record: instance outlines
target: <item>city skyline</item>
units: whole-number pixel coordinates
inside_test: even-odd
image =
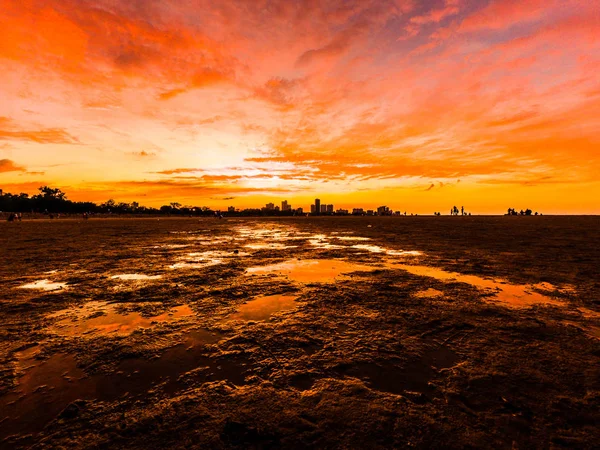
[[[395,204],[424,213],[448,204],[469,204],[473,212],[494,214],[518,203],[554,214],[598,214],[600,191],[600,89],[596,74],[600,67],[599,10],[595,1],[428,0],[421,2],[397,0],[312,2],[308,1],[224,2],[77,0],[0,1],[0,63],[0,183],[5,191],[34,193],[41,184],[66,190],[74,200],[142,202],[154,207],[174,201],[223,208],[233,199],[241,208],[262,205],[274,197],[286,197],[290,203],[308,205],[316,195],[326,195],[330,203],[346,208],[356,204],[375,209],[379,203]]]

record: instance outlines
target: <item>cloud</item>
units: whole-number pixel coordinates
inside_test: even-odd
[[[131,180],[106,183],[103,185],[110,187],[124,189],[132,193],[143,192],[156,196],[168,194],[171,198],[177,198],[178,196],[201,195],[206,195],[211,197],[217,194],[239,194],[262,193],[283,193],[296,192],[295,188],[277,186],[269,187],[261,187],[223,184],[216,184],[201,178],[197,180],[180,180],[176,179],[162,180]]]
[[[228,74],[211,68],[204,68],[193,75],[186,86],[184,87],[172,89],[162,93],[159,96],[160,100],[168,100],[194,89],[199,89],[217,85],[231,80],[232,73]]]
[[[177,168],[175,169],[169,169],[161,171],[155,172],[153,172],[159,174],[164,175],[170,175],[186,173],[192,173],[201,172],[205,169],[193,168]]]
[[[469,16],[461,23],[460,28],[461,32],[474,32],[489,29],[500,30],[509,28],[513,26],[538,20],[544,16],[550,14],[557,5],[557,0],[529,0],[526,2],[521,2],[509,0],[493,0],[483,8]]]
[[[458,14],[460,10],[459,6],[460,2],[456,0],[446,0],[443,8],[433,9],[422,15],[418,16],[414,16],[409,19],[411,23],[420,25],[432,23],[438,23],[442,21],[448,17]]]
[[[27,141],[42,144],[75,144],[80,143],[78,139],[70,134],[66,130],[59,128],[47,128],[49,129],[29,130],[25,130],[11,131],[13,130],[0,129],[0,140],[4,140]]]
[[[0,159],[0,173],[9,172],[26,172],[25,168],[14,163],[14,161],[7,159]]]
[[[156,152],[151,152],[143,150],[141,151],[130,152],[129,154],[137,159],[145,160],[146,159],[150,159],[156,157]]]
[[[513,115],[495,120],[488,122],[488,125],[491,127],[506,126],[511,125],[534,118],[538,116],[537,112],[532,111],[530,112],[523,112]]]

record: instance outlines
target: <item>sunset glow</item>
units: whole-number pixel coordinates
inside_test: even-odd
[[[383,204],[425,215],[463,205],[475,214],[503,214],[508,207],[529,208],[549,214],[600,214],[600,10],[597,0],[377,0],[220,0],[0,0],[0,190],[34,193],[41,184],[62,188],[72,200],[140,202],[151,207],[178,200],[181,204],[214,207],[258,207],[283,200],[307,210],[315,196],[338,207],[375,207]]]

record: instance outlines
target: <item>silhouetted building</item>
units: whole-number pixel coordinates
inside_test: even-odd
[[[283,200],[281,206],[281,211],[285,212],[287,211],[291,211],[292,207],[291,206],[287,201],[288,200]]]
[[[275,205],[272,203],[267,203],[265,207],[266,209],[266,210],[270,211],[275,210]]]
[[[354,208],[352,212],[352,215],[364,215],[364,209],[362,208]]]
[[[366,215],[369,216],[373,216],[374,214],[374,210],[367,210]]]
[[[313,204],[311,206],[311,214],[314,214],[312,215],[316,214],[316,206],[317,205]]]
[[[382,216],[391,215],[391,213],[390,209],[386,206],[381,206],[377,208],[377,215]]]
[[[315,199],[315,214],[320,214],[321,210],[321,202],[319,198]]]
[[[338,209],[336,212],[337,215],[349,215],[349,210],[345,209]]]
[[[320,205],[320,212],[321,214],[325,214],[327,211],[327,205]]]
[[[334,210],[334,205],[330,204],[328,205],[326,205],[326,212],[329,214],[333,214]]]
[[[297,208],[295,212],[296,212],[297,215],[303,215],[304,213],[303,208],[299,207],[301,208]]]

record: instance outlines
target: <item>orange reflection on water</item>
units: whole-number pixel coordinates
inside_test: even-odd
[[[392,267],[406,271],[412,274],[422,276],[434,278],[443,281],[453,281],[465,283],[484,289],[492,290],[494,294],[494,299],[509,306],[520,307],[530,306],[532,304],[547,304],[559,306],[564,306],[564,303],[532,290],[532,286],[510,284],[503,280],[486,279],[475,275],[468,275],[452,272],[448,272],[438,268],[428,266],[394,265]],[[545,283],[545,290],[556,289],[552,285]]]
[[[443,292],[440,291],[435,289],[425,289],[427,290],[420,291],[415,294],[415,297],[420,298],[432,298],[439,297],[443,295]]]
[[[332,282],[342,275],[358,271],[374,271],[378,267],[351,263],[341,260],[324,259],[322,260],[292,260],[276,264],[251,268],[246,270],[246,274],[276,274],[285,276],[294,281],[305,283],[321,283]]]
[[[239,308],[237,312],[227,317],[224,321],[239,320],[243,320],[247,321],[252,320],[266,320],[270,318],[273,313],[291,310],[296,308],[296,296],[282,295],[271,295],[258,297],[246,303]]]
[[[151,317],[143,317],[140,313],[136,312],[121,314],[116,310],[116,305],[99,302],[90,302],[82,308],[75,310],[65,310],[54,314],[49,317],[71,316],[61,320],[52,327],[52,331],[61,335],[73,336],[105,334],[113,333],[119,335],[127,335],[140,328],[148,328],[157,323],[172,322],[179,318],[193,315],[194,313],[188,305],[179,306],[159,315]]]

